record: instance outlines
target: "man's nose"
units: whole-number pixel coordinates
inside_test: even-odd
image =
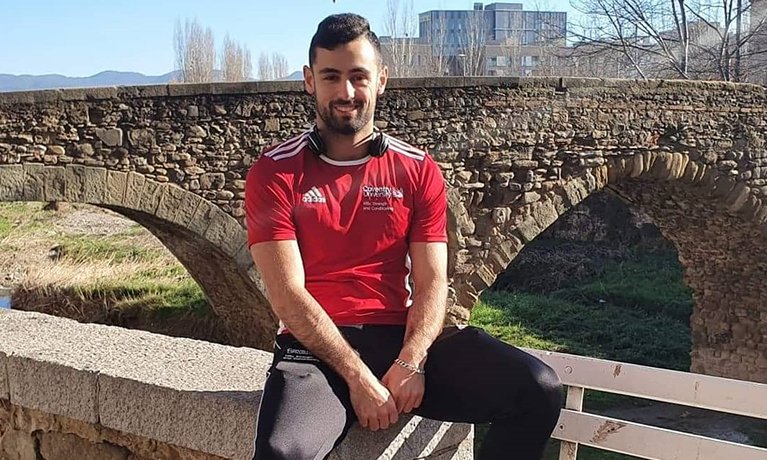
[[[338,97],[339,99],[348,101],[353,99],[355,95],[355,90],[353,85],[350,80],[346,80],[340,85]]]

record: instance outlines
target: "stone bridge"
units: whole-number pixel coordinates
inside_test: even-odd
[[[378,127],[426,149],[438,160],[449,185],[452,296],[449,321],[465,321],[476,298],[532,239],[587,196],[607,186],[646,213],[677,248],[696,304],[691,319],[693,339],[692,371],[767,382],[767,236],[767,146],[765,142],[767,94],[763,87],[717,83],[656,81],[650,82],[570,79],[448,78],[393,81],[378,109]],[[243,186],[247,169],[265,147],[305,129],[313,116],[313,104],[297,82],[256,82],[61,90],[0,94],[0,201],[65,201],[89,203],[116,211],[145,226],[165,244],[203,288],[217,314],[228,324],[231,343],[268,349],[276,326],[249,256],[243,224]]]

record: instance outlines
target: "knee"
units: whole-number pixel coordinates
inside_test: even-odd
[[[281,437],[273,436],[268,439],[260,442],[257,439],[253,460],[293,460],[314,459],[318,452],[310,452],[306,445],[299,440],[287,437]]]
[[[554,426],[558,420],[563,401],[563,386],[557,374],[551,367],[540,361],[535,365],[532,375],[536,391],[535,392],[538,396],[536,405],[540,408],[542,419],[546,420],[548,425]]]

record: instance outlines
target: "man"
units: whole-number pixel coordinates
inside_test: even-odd
[[[264,390],[258,421],[255,456],[258,460],[287,459],[323,459],[339,444],[354,421],[373,431],[391,426],[400,414],[412,412],[431,419],[473,423],[491,423],[479,459],[539,459],[559,415],[562,389],[554,372],[538,360],[472,327],[443,329],[447,292],[446,197],[444,180],[435,162],[424,151],[375,130],[373,119],[377,98],[383,94],[387,81],[387,69],[382,63],[379,41],[364,18],[352,14],[332,15],[321,22],[311,42],[308,67],[304,67],[305,88],[316,102],[316,128],[267,150],[249,171],[246,188],[247,227],[252,256],[266,288],[272,308],[281,321],[273,362]]]

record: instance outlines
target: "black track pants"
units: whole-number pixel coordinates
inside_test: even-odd
[[[426,366],[426,385],[422,405],[413,412],[427,418],[452,422],[491,423],[477,459],[485,460],[539,460],[558,418],[562,398],[561,385],[554,371],[536,358],[496,339],[478,328],[446,328],[429,350]],[[285,334],[277,338],[273,364],[266,382],[258,418],[255,460],[320,460],[326,458],[333,448],[341,442],[356,418],[345,381],[327,365],[314,357],[292,336]],[[379,379],[386,373],[401,349],[404,333],[403,326],[366,326],[362,327],[341,327],[341,332]]]

